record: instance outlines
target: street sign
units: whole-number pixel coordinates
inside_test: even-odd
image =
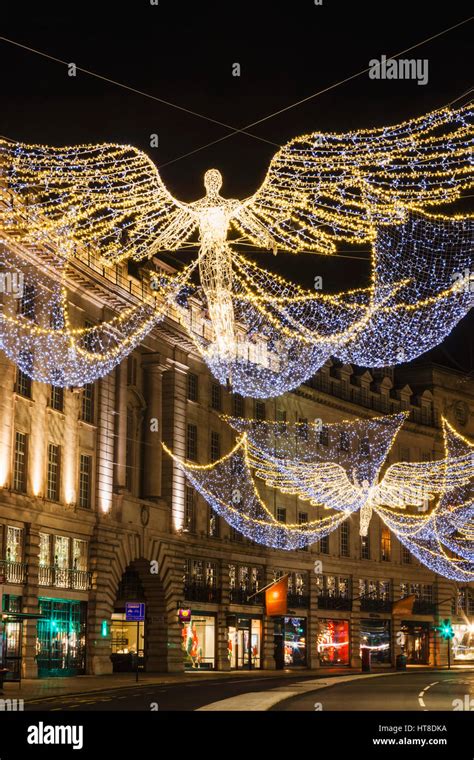
[[[143,622],[145,619],[145,603],[135,602],[126,602],[125,607],[126,621],[131,622]]]

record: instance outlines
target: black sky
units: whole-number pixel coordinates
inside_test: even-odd
[[[313,0],[291,0],[279,3],[231,0],[216,2],[159,0],[157,7],[146,0],[119,2],[18,3],[2,10],[0,35],[239,128],[366,69],[371,58],[394,54],[463,21],[470,16],[468,3],[396,2],[368,2],[325,0],[317,7]],[[0,69],[2,73],[0,133],[10,139],[59,145],[100,141],[130,143],[148,152],[158,166],[170,192],[186,201],[203,195],[202,174],[210,166],[221,169],[225,180],[223,195],[242,198],[256,190],[277,147],[244,135],[236,135],[183,159],[179,157],[227,134],[229,130],[81,73],[74,78],[67,76],[67,67],[0,41]],[[472,42],[474,27],[472,20],[403,56],[429,59],[429,83],[423,86],[413,81],[373,81],[365,74],[253,128],[255,134],[279,145],[299,134],[317,130],[341,131],[393,123],[433,110],[461,96],[472,84]],[[259,261],[309,286],[317,275],[322,275],[328,291],[368,284],[368,261],[341,257],[345,255],[367,257],[367,252],[340,248],[342,255],[328,260],[320,256],[259,257]],[[446,345],[460,364],[472,369],[472,322],[466,319]],[[149,148],[152,133],[159,135],[159,148]],[[232,64],[240,63],[241,77],[232,76]]]

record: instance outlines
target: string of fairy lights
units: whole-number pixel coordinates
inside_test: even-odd
[[[472,185],[472,109],[468,106],[457,109],[447,107],[398,125],[339,134],[313,133],[296,138],[275,153],[262,186],[244,201],[221,197],[222,175],[214,168],[205,173],[206,196],[189,204],[175,199],[166,188],[155,165],[144,153],[130,146],[111,144],[56,148],[0,141],[1,178],[8,192],[23,200],[34,223],[21,232],[24,244],[35,242],[36,228],[93,249],[106,264],[149,257],[161,251],[176,251],[197,236],[199,273],[211,332],[205,341],[190,335],[204,360],[221,383],[231,383],[237,393],[258,397],[278,395],[308,379],[332,355],[347,361],[377,366],[406,362],[438,344],[472,306],[472,293],[464,273],[469,270],[473,219],[438,212],[440,208],[455,201]],[[342,293],[333,297],[303,291],[238,256],[227,239],[231,228],[237,229],[251,245],[273,251],[334,253],[339,242],[369,243],[372,247],[372,284],[364,291]],[[175,304],[186,325],[186,307]],[[105,371],[109,363],[104,362],[97,372]]]
[[[375,511],[402,543],[428,568],[453,580],[474,581],[474,532],[472,527],[474,515],[474,445],[461,436],[443,419],[445,455],[442,459],[426,462],[398,462],[389,466],[381,478],[380,473],[406,416],[399,414],[367,420],[346,421],[325,425],[302,423],[269,422],[229,417],[224,418],[241,434],[232,452],[210,465],[195,465],[178,458],[164,445],[165,451],[172,456],[190,483],[212,508],[232,526],[256,543],[287,550],[307,546],[333,531],[357,510],[360,516],[360,535],[366,536],[372,516]],[[282,494],[292,494],[315,507],[330,511],[327,516],[296,524],[279,523],[260,495],[255,482],[255,477]]]
[[[446,108],[396,125],[337,134],[316,132],[293,139],[275,154],[260,189],[244,200],[221,197],[222,175],[214,168],[204,174],[205,197],[188,204],[171,196],[149,156],[131,146],[113,144],[55,147],[0,141],[0,271],[22,274],[22,298],[1,295],[0,348],[26,374],[38,381],[63,386],[81,386],[109,373],[167,316],[176,316],[215,377],[241,395],[259,398],[276,397],[306,381],[332,356],[344,362],[373,367],[406,363],[440,343],[473,306],[471,279],[474,218],[445,211],[473,185],[472,107]],[[259,543],[285,549],[303,547],[329,534],[353,512],[359,512],[361,535],[366,535],[375,511],[425,565],[454,579],[472,579],[473,447],[444,422],[445,457],[435,462],[394,463],[380,476],[405,414],[374,419],[330,424],[323,428],[228,419],[241,436],[231,453],[211,465],[191,465],[170,454],[212,508],[238,530]],[[176,276],[150,273],[152,288],[146,296],[121,311],[105,306],[96,310],[95,324],[84,324],[74,281],[76,247],[99,258],[105,270],[130,259],[141,260],[189,246],[198,246],[197,259]],[[229,235],[236,230],[249,245],[275,252],[334,254],[341,242],[372,246],[370,286],[331,295],[305,290],[236,253]],[[281,493],[293,495],[328,513],[300,525],[278,522],[258,491],[255,479]],[[201,288],[192,299],[191,276],[198,270]],[[93,284],[82,281],[82,288],[93,297]]]

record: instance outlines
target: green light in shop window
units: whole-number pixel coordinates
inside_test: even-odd
[[[107,637],[109,634],[109,627],[108,622],[107,620],[103,620],[101,624],[101,633],[102,637]]]

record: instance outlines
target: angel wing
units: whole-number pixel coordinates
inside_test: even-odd
[[[233,220],[234,226],[260,246],[274,247],[273,240],[280,247],[289,251],[311,250],[320,253],[334,253],[336,241],[372,242],[376,226],[404,222],[409,210],[426,211],[429,207],[454,201],[472,182],[472,109],[468,106],[456,110],[445,108],[399,125],[351,132],[345,134],[313,133],[297,137],[285,145],[273,158],[264,181],[258,191],[244,202]]]
[[[373,501],[379,505],[387,505],[400,508],[407,506],[421,506],[427,501],[434,499],[436,495],[451,491],[467,484],[474,477],[474,454],[470,452],[459,457],[440,460],[432,462],[411,463],[399,462],[392,465],[388,468],[382,480],[373,491]]]
[[[341,510],[348,512],[357,511],[367,499],[361,488],[351,483],[344,468],[340,464],[329,462],[320,462],[315,465],[309,466],[286,461],[280,464],[280,460],[266,458],[249,445],[248,450],[248,464],[255,469],[256,476],[264,480],[267,486],[277,488],[281,493],[296,494],[301,498],[309,500],[312,505],[321,505],[328,509]]]
[[[0,140],[0,177],[9,189],[27,201],[32,214],[38,214],[56,233],[72,235],[78,242],[96,247],[105,262],[117,262],[126,258],[141,259],[163,249],[174,250],[188,238],[196,227],[196,217],[186,205],[178,201],[168,192],[154,164],[146,154],[131,146],[114,144],[86,145],[56,148],[38,145],[28,145]]]

